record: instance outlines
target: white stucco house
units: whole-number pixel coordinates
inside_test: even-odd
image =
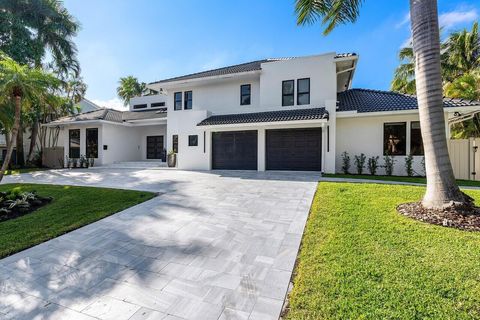
[[[326,53],[318,55],[293,58],[267,59],[152,82],[147,87],[163,94],[145,96],[132,99],[129,111],[124,112],[108,109],[97,110],[59,119],[46,125],[60,127],[65,156],[76,157],[83,155],[96,158],[96,163],[104,165],[124,161],[165,161],[166,152],[172,150],[177,153],[177,168],[189,170],[235,169],[250,170],[311,170],[332,173],[341,171],[341,155],[345,150],[352,157],[363,153],[367,156],[382,156],[388,152],[398,158],[394,174],[402,175],[405,155],[412,154],[418,172],[423,153],[416,97],[385,91],[351,88],[359,56],[355,54]],[[480,102],[446,99],[444,105],[446,119],[480,108]]]

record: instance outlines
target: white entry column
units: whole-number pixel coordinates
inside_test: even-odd
[[[259,129],[258,128],[257,137],[257,162],[258,160],[257,166],[257,170],[260,171],[265,171],[266,167],[265,163],[266,149],[265,142],[266,144],[266,130],[263,128]]]

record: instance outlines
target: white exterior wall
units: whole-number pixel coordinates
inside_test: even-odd
[[[152,95],[136,97],[130,99],[130,111],[135,111],[148,110],[152,109],[151,106],[152,103],[165,102],[166,104],[167,96],[163,94],[159,94],[157,95]],[[135,105],[139,105],[140,104],[147,104],[147,108],[141,109],[133,109],[134,104]],[[153,109],[157,109],[158,107],[157,108],[153,108]]]
[[[140,160],[147,160],[146,156],[147,152],[146,148],[147,136],[163,136],[164,149],[168,151],[167,138],[167,125],[150,125],[148,126],[136,126],[130,129],[136,131],[138,139],[137,144],[140,146],[138,151]]]
[[[410,154],[410,125],[412,121],[419,121],[419,114],[404,114],[400,115],[376,116],[365,116],[346,118],[337,118],[336,129],[336,172],[341,174],[342,160],[341,155],[345,150],[349,153],[351,164],[350,173],[356,173],[356,168],[354,162],[354,155],[366,154],[367,160],[365,164],[364,173],[368,174],[367,162],[369,157],[375,156],[379,156],[379,166],[384,166],[383,153],[384,123],[399,122],[407,122],[406,135],[407,139],[406,144],[406,153]],[[394,156],[395,161],[393,175],[406,175],[405,164],[405,156]],[[414,156],[413,168],[417,174],[423,175],[424,173],[421,163],[423,156]],[[385,173],[384,168],[379,167],[377,174],[381,175]]]
[[[141,146],[138,132],[135,127],[124,126],[112,124],[104,124],[102,126],[102,143],[99,142],[101,153],[102,164],[109,164],[121,161],[136,161],[141,160],[140,151]],[[103,145],[107,145],[107,150],[103,150]]]
[[[306,78],[310,78],[310,105],[314,107],[325,107],[325,100],[336,100],[336,65],[334,61],[334,53],[317,56],[305,57],[282,61],[270,62],[262,64],[262,71],[260,79],[260,103],[262,108],[269,109],[273,108],[278,109],[292,108],[292,106],[286,107],[282,107],[282,81],[287,80],[295,80],[295,108],[307,108],[309,105],[296,105],[297,85],[297,79]]]
[[[336,66],[334,60],[334,52],[329,54],[272,62],[263,63],[261,72],[253,72],[242,75],[236,75],[229,78],[214,79],[192,82],[187,81],[176,86],[167,87],[168,125],[167,136],[168,151],[172,145],[172,135],[177,134],[179,138],[179,148],[177,158],[177,166],[182,169],[203,170],[211,170],[211,131],[229,131],[253,129],[258,130],[258,170],[265,170],[265,130],[272,128],[296,128],[321,126],[324,121],[320,121],[315,124],[304,124],[300,123],[293,125],[279,122],[271,126],[260,123],[248,126],[207,129],[196,127],[198,123],[211,115],[224,114],[246,113],[279,110],[298,109],[313,107],[326,107],[334,113],[336,100]],[[310,78],[310,105],[282,106],[282,80],[295,80],[295,104],[297,91],[297,79]],[[326,130],[323,134],[322,167],[330,172],[334,172],[335,148],[335,124],[330,130],[330,152],[326,153]],[[174,110],[174,92],[182,92],[182,104],[184,100],[184,91],[192,91],[192,110],[181,110]],[[240,105],[240,88],[241,84],[251,84],[251,105]],[[188,135],[198,135],[199,145],[195,147],[188,147]]]

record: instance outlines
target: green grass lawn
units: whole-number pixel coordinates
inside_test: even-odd
[[[0,222],[0,258],[10,255],[68,232],[150,199],[154,197],[154,193],[136,191],[102,188],[28,184],[6,184],[0,186],[0,191],[5,191],[18,186],[24,191],[35,191],[42,196],[50,196],[54,198],[51,203],[27,215],[14,219]]]
[[[417,183],[426,184],[426,178],[422,177],[417,177],[395,176],[384,176],[378,175],[380,176],[365,175],[343,174],[322,174],[323,177],[338,178],[360,179],[375,180],[395,181],[413,183]],[[480,187],[480,181],[464,180],[457,180],[458,185],[463,186],[469,186]]]
[[[318,187],[304,235],[295,274],[293,290],[290,295],[290,310],[286,319],[480,319],[480,234],[426,224],[397,214],[395,207],[401,203],[420,200],[425,187],[413,186],[320,182]],[[480,200],[480,190],[465,190],[475,199]]]

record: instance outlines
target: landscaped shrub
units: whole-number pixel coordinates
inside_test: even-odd
[[[375,156],[374,158],[373,156],[368,159],[368,164],[367,162],[368,169],[371,175],[375,175],[377,171],[378,167],[378,164],[379,156]]]
[[[361,153],[360,156],[355,155],[354,158],[355,165],[357,170],[357,172],[360,176],[363,172],[363,171],[365,164],[366,158],[365,154]]]
[[[349,172],[351,165],[350,161],[350,157],[346,151],[344,151],[341,156],[342,158],[342,170],[344,174],[349,174]]]
[[[405,157],[405,167],[407,175],[408,176],[410,177],[413,176],[414,172],[413,167],[413,156],[411,155],[409,155]]]
[[[391,176],[393,173],[394,166],[395,160],[392,155],[385,155],[384,158],[384,163],[385,173],[387,176]]]
[[[52,198],[48,197],[42,197],[38,196],[35,192],[23,192],[21,188],[18,187],[6,192],[0,192],[0,221],[3,221],[15,218],[26,214],[35,210],[39,207],[51,202]]]

